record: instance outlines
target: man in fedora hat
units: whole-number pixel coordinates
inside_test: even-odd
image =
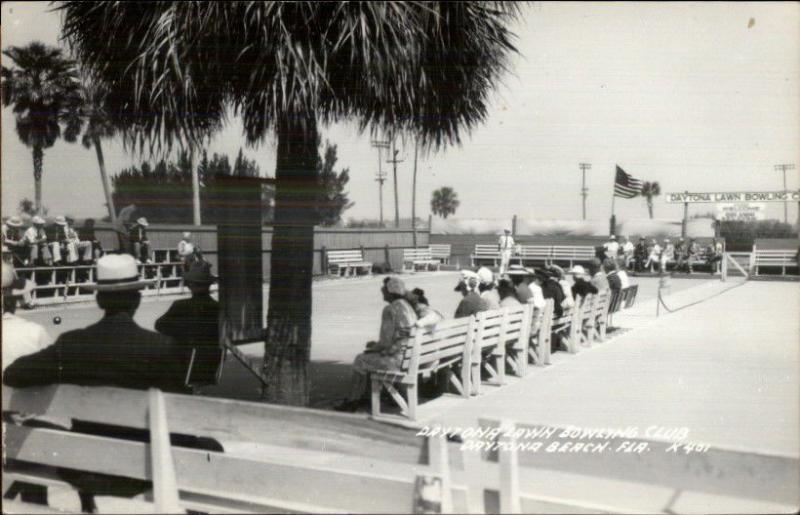
[[[130,255],[118,254],[105,256],[97,261],[96,284],[90,287],[97,291],[96,301],[105,314],[100,321],[83,329],[63,333],[52,346],[31,355],[20,358],[5,371],[3,380],[5,384],[15,387],[62,383],[92,386],[110,386],[139,389],[154,387],[171,392],[187,392],[185,385],[191,353],[168,337],[139,327],[133,318],[141,299],[140,290],[151,282],[141,280],[134,260]]]
[[[45,222],[43,218],[37,215],[32,218],[32,226],[26,230],[23,237],[23,241],[29,252],[26,264],[35,265],[40,261],[50,267],[53,263],[52,256],[48,248],[47,237],[44,227]]]
[[[40,325],[16,316],[17,297],[22,295],[26,281],[17,277],[12,264],[2,261],[2,365],[3,371],[19,358],[23,356],[35,353],[51,345],[52,340],[44,328]]]
[[[55,220],[54,235],[52,245],[53,262],[57,264],[63,261],[63,257],[65,254],[67,263],[74,263],[79,260],[89,263],[92,259],[92,243],[87,241],[81,241],[77,233],[72,227],[69,219],[64,216],[57,216]]]
[[[222,357],[222,353],[219,342],[219,304],[210,295],[210,287],[217,279],[210,271],[211,265],[203,261],[193,262],[183,277],[184,283],[192,293],[191,298],[175,301],[165,313],[155,322],[155,330],[173,338],[177,344],[196,351],[190,380],[192,385],[213,384],[217,383],[217,374]]]
[[[479,291],[480,278],[477,273],[470,270],[462,270],[460,279],[454,290],[461,293],[463,297],[459,303],[455,312],[454,318],[468,317],[482,311],[490,309],[488,303],[480,296]]]
[[[147,235],[146,228],[150,225],[145,217],[139,217],[131,227],[128,234],[129,240],[134,256],[138,261],[148,263],[152,262],[150,255],[150,243]]]
[[[532,297],[533,293],[527,283],[527,278],[532,274],[530,270],[520,265],[511,265],[508,270],[507,273],[515,287],[516,296],[520,303],[526,304]]]
[[[2,225],[2,249],[3,253],[10,253],[9,259],[16,259],[19,264],[24,264],[28,257],[26,246],[23,240],[22,221],[20,217],[15,215],[8,218]]]

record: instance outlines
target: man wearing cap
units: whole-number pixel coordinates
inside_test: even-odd
[[[515,243],[510,229],[505,229],[504,234],[500,236],[498,244],[498,249],[500,253],[501,262],[499,271],[501,274],[506,272],[509,266],[510,259],[514,248]]]
[[[24,234],[23,239],[25,246],[29,249],[28,263],[35,266],[40,259],[47,266],[51,266],[53,263],[52,257],[47,244],[47,236],[44,228],[45,220],[37,215],[32,218],[32,226],[27,229]]]
[[[3,371],[18,359],[24,356],[33,354],[52,345],[52,340],[44,328],[40,325],[16,316],[17,297],[21,295],[25,284],[25,280],[17,278],[12,264],[3,261],[2,266],[2,366]]]
[[[184,283],[192,293],[191,298],[178,300],[173,303],[164,315],[155,322],[155,330],[173,338],[177,344],[196,350],[191,374],[190,383],[194,385],[213,384],[217,382],[217,373],[222,357],[219,341],[219,304],[210,295],[210,287],[217,279],[210,272],[211,265],[205,262],[194,262],[183,276]]]
[[[454,290],[461,293],[463,297],[455,311],[454,318],[461,318],[470,316],[489,309],[487,302],[478,294],[478,287],[480,279],[477,273],[467,270],[462,270],[461,274],[461,278]]]
[[[477,273],[479,280],[478,289],[480,293],[480,297],[486,302],[488,309],[499,309],[500,305],[500,297],[495,287],[494,276],[490,269],[482,267],[478,269]]]
[[[616,240],[615,234],[614,236],[613,234],[609,236],[609,240],[604,244],[604,251],[605,257],[609,258],[615,258],[619,252],[619,244]]]
[[[575,265],[569,272],[574,277],[574,283],[571,288],[573,297],[578,304],[582,301],[580,300],[590,294],[598,294],[598,289],[587,280],[587,274],[584,268],[580,265]]]
[[[385,277],[381,291],[384,301],[389,304],[383,308],[378,341],[369,341],[364,352],[356,356],[353,365],[353,372],[350,391],[347,399],[336,407],[336,411],[356,411],[364,402],[367,398],[368,376],[371,371],[378,370],[397,370],[401,365],[405,348],[410,342],[411,331],[417,321],[417,316],[413,307],[406,298],[407,292],[403,281],[397,277]]]
[[[22,228],[22,221],[19,216],[14,215],[7,219],[2,226],[2,252],[10,252],[12,257],[16,259],[19,264],[24,264],[29,257],[25,243]]]
[[[150,225],[145,217],[139,217],[129,230],[129,239],[133,252],[135,258],[141,262],[149,263],[153,262],[150,256],[150,243],[147,235],[146,228]]]
[[[52,346],[31,355],[20,358],[5,371],[3,380],[6,385],[17,387],[62,383],[92,386],[110,386],[139,389],[154,387],[171,392],[187,392],[185,385],[191,354],[168,337],[139,327],[133,319],[141,299],[140,290],[151,282],[140,280],[135,260],[129,255],[107,255],[97,261],[96,284],[89,287],[97,291],[96,301],[105,314],[100,321],[83,329],[63,333]]]

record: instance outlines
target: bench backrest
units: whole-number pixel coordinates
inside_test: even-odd
[[[634,285],[631,285],[627,290],[624,306],[625,309],[631,308],[634,305],[636,297],[638,293],[638,284]]]
[[[449,258],[451,255],[451,244],[430,244],[429,247],[432,258]]]
[[[494,257],[499,256],[499,252],[497,245],[481,244],[475,244],[474,255],[479,256]]]
[[[755,260],[756,264],[797,264],[797,251],[775,250],[755,250]]]
[[[595,249],[591,246],[552,246],[552,259],[571,259],[590,260],[595,257]]]
[[[541,259],[545,260],[552,257],[552,246],[532,245],[522,245],[519,250],[520,257],[530,259]]]
[[[363,261],[363,256],[361,250],[331,250],[327,252],[327,259],[330,264],[358,263]]]
[[[471,316],[462,318],[443,320],[433,326],[421,328],[415,328],[412,334],[413,342],[411,352],[406,354],[401,369],[412,375],[416,375],[428,369],[438,369],[461,360],[469,350],[474,336],[475,317]]]
[[[431,251],[429,248],[409,248],[407,249],[403,249],[403,261],[426,260],[432,260]]]
[[[475,336],[473,342],[473,348],[475,352],[502,345],[518,342],[529,333],[532,305],[528,304],[520,304],[522,305],[481,312],[476,315],[476,321]]]

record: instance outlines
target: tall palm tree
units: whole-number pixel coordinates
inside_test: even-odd
[[[58,139],[63,136],[65,140],[72,142],[76,140],[79,129],[68,115],[70,108],[75,105],[78,94],[78,82],[73,62],[63,57],[60,49],[36,42],[23,47],[11,46],[2,52],[14,63],[14,67],[2,67],[2,103],[7,106],[11,104],[16,120],[16,130],[21,141],[32,150],[33,170],[35,185],[35,208],[37,213],[42,213],[42,182],[44,150],[53,146]]]
[[[358,121],[363,131],[415,135],[423,147],[434,149],[460,141],[463,134],[485,119],[489,97],[514,50],[509,23],[519,13],[516,4],[501,2],[235,2],[227,3],[171,2],[146,3],[62,1],[65,37],[81,61],[99,70],[119,108],[117,112],[132,142],[157,148],[179,139],[197,140],[223,121],[227,107],[242,118],[246,140],[254,145],[273,134],[277,141],[276,188],[265,368],[272,382],[266,399],[282,403],[307,404],[309,391],[307,371],[311,336],[311,290],[319,125],[350,119]]]
[[[645,181],[642,186],[641,192],[641,196],[645,197],[648,209],[650,219],[653,219],[653,198],[661,194],[661,190],[660,185],[657,181],[651,182]]]
[[[450,187],[441,187],[441,188],[433,192],[431,202],[431,209],[433,213],[445,219],[450,215],[455,213],[460,204],[456,192]]]

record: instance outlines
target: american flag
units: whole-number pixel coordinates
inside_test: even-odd
[[[640,194],[643,185],[642,181],[634,178],[623,170],[617,165],[616,168],[616,175],[614,189],[614,196],[622,198],[632,198]]]

